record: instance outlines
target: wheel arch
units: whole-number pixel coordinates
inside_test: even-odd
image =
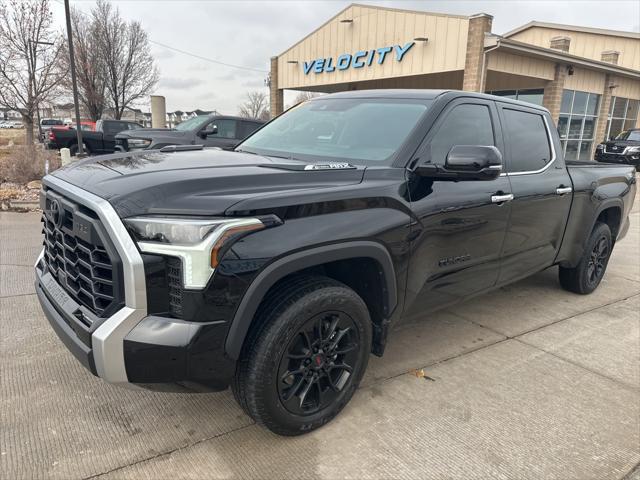
[[[615,242],[622,224],[622,215],[623,207],[621,202],[609,202],[601,207],[598,211],[594,222],[591,228],[590,233],[599,221],[608,225],[611,231],[613,242]]]
[[[287,277],[310,269],[328,266],[334,266],[340,262],[362,260],[376,266],[375,271],[380,289],[379,304],[372,298],[365,298],[364,291],[356,285],[350,283],[345,274],[335,274],[329,276],[346,284],[362,296],[375,322],[374,316],[378,316],[378,321],[382,322],[390,317],[396,307],[398,299],[395,272],[391,256],[385,247],[379,243],[370,241],[355,241],[317,247],[293,253],[278,259],[264,268],[251,283],[244,295],[234,315],[225,343],[225,352],[234,360],[239,359],[242,347],[255,318],[258,308],[269,292],[277,283]],[[382,329],[385,333],[380,340],[384,341],[387,331]]]

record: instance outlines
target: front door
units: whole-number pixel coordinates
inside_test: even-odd
[[[218,147],[228,150],[233,149],[239,142],[239,135],[240,131],[237,120],[233,119],[216,119],[204,129],[215,126],[214,133],[208,134],[204,141],[204,145],[210,147]]]
[[[497,201],[510,195],[509,177],[503,175],[491,181],[469,180],[457,182],[414,177],[409,183],[409,194],[415,220],[413,245],[408,277],[406,316],[412,316],[453,303],[494,286],[498,278],[500,255],[510,211],[509,200]],[[451,103],[442,113],[418,153],[425,163],[444,165],[447,154],[454,145],[495,145],[502,153],[503,145],[496,108],[494,102],[475,99],[458,99]]]
[[[557,156],[561,152],[559,144],[555,145],[550,130],[552,124],[550,119],[539,110],[520,107],[515,108],[508,104],[499,104],[499,111],[504,127],[505,151],[505,163],[514,198],[511,204],[511,218],[504,245],[502,263],[499,283],[508,283],[541,270],[553,264],[561,244],[572,201],[572,181],[563,162]]]

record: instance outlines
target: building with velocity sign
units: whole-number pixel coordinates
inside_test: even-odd
[[[543,105],[549,109],[558,126],[567,159],[592,159],[595,144],[626,129],[640,126],[640,34],[636,33],[536,22],[531,22],[503,35],[492,34],[492,16],[483,13],[467,17],[353,4],[342,11],[278,56],[272,58],[270,81],[272,115],[283,112],[284,89],[319,92],[387,88],[434,88],[486,92]]]

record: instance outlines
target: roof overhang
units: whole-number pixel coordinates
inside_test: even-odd
[[[558,50],[541,47],[509,39],[496,35],[486,35],[484,45],[485,51],[496,50],[537,58],[549,60],[559,63],[563,63],[603,72],[634,79],[640,79],[640,71],[631,69],[609,63],[594,60],[569,54]]]
[[[510,37],[525,30],[536,27],[558,30],[563,30],[569,32],[577,32],[586,33],[609,36],[613,36],[625,38],[640,39],[640,33],[636,32],[632,32],[606,29],[587,27],[554,23],[534,21],[528,23],[510,31],[502,35],[504,37]]]

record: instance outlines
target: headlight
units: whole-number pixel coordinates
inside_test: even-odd
[[[604,144],[598,144],[596,148],[596,150],[603,150],[604,148]]]
[[[221,260],[221,252],[226,242],[244,233],[265,228],[265,224],[260,219],[254,218],[223,218],[195,219],[163,217],[133,217],[123,221],[142,252],[171,256],[180,258],[182,262],[183,281],[184,287],[193,289],[204,288]]]
[[[136,149],[143,149],[149,147],[151,143],[151,140],[147,139],[137,138],[129,138],[131,139],[127,139],[127,143],[129,147],[129,148]]]
[[[639,153],[640,151],[640,146],[629,146],[631,147],[627,147],[627,153]]]

